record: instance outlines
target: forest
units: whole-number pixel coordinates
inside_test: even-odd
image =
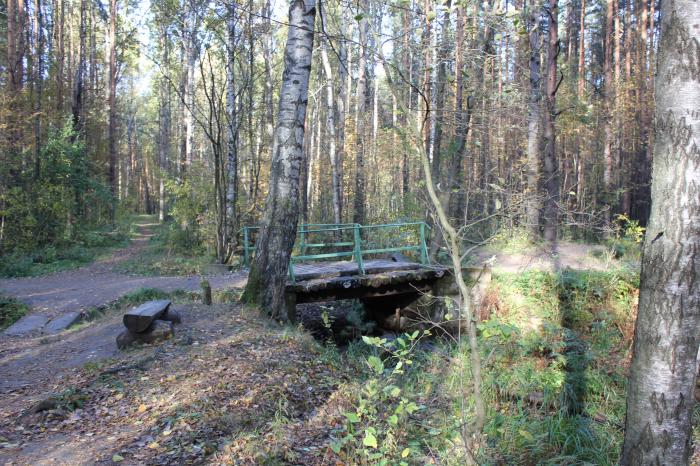
[[[700,6],[689,0],[341,0],[0,0],[0,341],[0,460],[19,464],[295,464],[699,464],[700,412],[695,405],[700,321],[700,157]],[[172,300],[175,314],[164,342],[146,342],[124,351],[117,329],[135,307]],[[71,315],[68,326],[49,331],[53,322]]]

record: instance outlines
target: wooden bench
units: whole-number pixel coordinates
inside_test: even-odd
[[[170,300],[159,300],[157,301],[149,301],[127,312],[123,317],[123,323],[128,330],[133,333],[140,333],[144,332],[151,326],[153,322],[161,318],[168,310],[171,304]]]

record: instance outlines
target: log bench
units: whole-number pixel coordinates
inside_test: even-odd
[[[142,343],[153,343],[171,338],[174,332],[174,328],[173,324],[182,322],[179,314],[170,309],[171,303],[168,299],[147,302],[128,311],[123,317],[123,322],[126,329],[116,339],[118,348],[123,349],[128,347],[137,342]]]

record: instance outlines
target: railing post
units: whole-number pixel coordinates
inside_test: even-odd
[[[300,234],[300,255],[304,256],[306,247],[305,240],[305,231],[304,226],[302,223]]]
[[[249,237],[248,228],[247,226],[243,228],[244,232],[244,264],[247,268],[250,264],[249,249]]]
[[[294,283],[295,282],[295,278],[293,262],[293,258],[291,256],[289,262],[288,270],[290,281]]]
[[[355,258],[358,265],[358,273],[364,276],[365,272],[362,258],[361,247],[360,225],[355,223],[354,229],[354,246]]]
[[[424,265],[429,265],[429,260],[427,247],[426,240],[425,223],[421,221],[420,225],[421,257],[421,263]]]

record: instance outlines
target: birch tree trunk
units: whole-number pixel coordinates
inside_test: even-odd
[[[544,183],[546,194],[544,209],[544,239],[549,242],[554,242],[557,237],[559,206],[559,171],[556,153],[556,137],[555,128],[556,106],[556,94],[558,86],[557,67],[557,59],[559,52],[558,23],[558,0],[549,0],[548,13],[548,45],[546,75],[546,111],[543,131],[544,147],[543,162],[545,179]]]
[[[527,228],[532,238],[539,238],[539,219],[540,215],[539,186],[540,142],[541,100],[541,61],[540,57],[542,42],[542,14],[541,5],[534,1],[529,11],[528,25],[529,29],[529,45],[530,49],[529,66],[528,126],[527,141],[527,185],[526,216]]]
[[[168,79],[162,79],[160,87],[160,123],[159,128],[160,132],[159,147],[159,157],[158,155],[160,173],[159,174],[159,222],[163,222],[165,219],[166,204],[165,199],[165,178],[167,171],[167,166],[170,150],[170,131],[171,123],[169,91],[170,87]],[[162,61],[165,69],[168,69],[170,64],[170,43],[167,28],[161,25],[160,32],[163,57]]]
[[[359,44],[360,46],[358,68],[358,76],[356,90],[356,156],[355,179],[355,190],[353,222],[363,224],[365,215],[364,209],[365,205],[365,172],[364,174],[365,139],[366,80],[367,56],[367,44],[369,23],[366,16],[369,14],[367,1],[362,1],[362,9],[359,13],[362,17],[359,22]]]
[[[328,149],[331,168],[332,194],[333,215],[335,223],[341,223],[340,190],[340,180],[336,150],[335,111],[334,105],[333,76],[332,70],[327,51],[327,39],[323,37],[321,47],[321,55],[326,81],[327,130],[328,140]]]
[[[687,465],[692,454],[691,417],[694,401],[700,321],[700,200],[700,69],[698,65],[700,33],[697,24],[700,13],[700,4],[692,0],[670,0],[661,4],[662,20],[655,85],[656,99],[656,126],[652,188],[652,208],[643,251],[638,317],[636,323],[633,356],[628,383],[626,429],[621,461],[622,465]]]
[[[336,117],[337,127],[336,131],[337,139],[336,160],[337,164],[338,196],[339,218],[341,222],[343,217],[344,199],[343,166],[343,162],[345,158],[345,125],[348,108],[346,104],[346,90],[345,83],[349,77],[348,69],[349,65],[345,40],[340,40],[338,46],[339,63],[338,74],[338,80],[339,84],[336,99],[337,119]],[[345,36],[345,27],[341,25],[341,35]],[[342,15],[346,15],[343,10]]]
[[[314,0],[292,0],[289,12],[289,28],[285,56],[285,67],[280,95],[271,166],[270,182],[263,220],[256,245],[257,249],[243,297],[244,301],[258,304],[263,312],[275,319],[285,321],[296,318],[284,312],[284,291],[290,257],[295,239],[299,213],[300,173],[305,155],[303,151],[305,123],[314,34],[314,28],[316,9]]]

